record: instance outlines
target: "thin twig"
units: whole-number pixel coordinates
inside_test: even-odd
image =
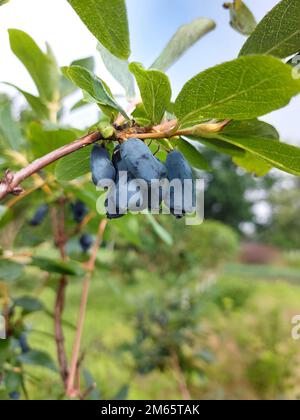
[[[52,163],[57,161],[62,158],[96,142],[104,137],[98,132],[94,132],[56,150],[36,160],[16,173],[14,173],[9,170],[6,171],[4,177],[0,182],[0,201],[9,194],[20,195],[24,192],[21,183],[41,170]],[[206,123],[197,125],[186,129],[179,129],[177,119],[165,122],[157,126],[144,128],[136,127],[125,128],[116,132],[114,137],[106,141],[117,140],[122,143],[132,136],[141,139],[159,139],[170,138],[183,135],[190,136],[188,135],[202,136],[214,134],[222,130],[231,120],[227,120],[220,122]]]
[[[172,351],[172,356],[171,358],[172,364],[178,385],[181,393],[184,400],[192,400],[190,392],[188,388],[184,374],[180,365],[177,353],[173,349]]]
[[[94,384],[93,384],[85,391],[84,391],[80,397],[80,400],[85,400],[89,395],[91,393],[95,390],[97,386],[95,382]]]
[[[55,305],[55,311],[54,315],[55,325],[55,338],[57,350],[57,354],[61,377],[65,386],[67,381],[68,375],[68,363],[66,354],[65,349],[65,342],[63,330],[62,326],[62,322],[61,322],[64,309],[65,297],[65,290],[67,285],[67,281],[66,276],[62,276],[59,282],[56,298]]]
[[[60,279],[56,295],[54,314],[55,336],[57,354],[61,377],[66,388],[67,384],[67,381],[69,373],[68,368],[68,362],[65,347],[65,342],[62,324],[62,319],[65,301],[65,291],[68,283],[65,274]],[[60,251],[61,257],[65,262],[66,258],[65,245],[67,239],[65,235],[65,198],[59,200],[60,210],[59,215],[55,207],[51,208],[51,214],[54,236],[55,244]]]
[[[98,132],[94,132],[60,148],[36,160],[15,174],[8,170],[5,174],[4,179],[0,183],[0,201],[9,194],[20,195],[24,190],[19,186],[22,182],[33,175],[52,163],[76,151],[94,143],[102,138],[101,134]]]
[[[97,237],[92,250],[91,256],[87,265],[88,272],[84,280],[83,285],[81,301],[77,326],[77,330],[71,360],[70,369],[67,386],[67,396],[72,397],[76,397],[80,396],[80,390],[76,389],[75,384],[76,377],[77,373],[79,356],[80,352],[81,342],[87,305],[89,288],[92,275],[95,269],[95,264],[99,247],[100,247],[107,224],[108,223],[106,219],[104,219],[100,222]]]

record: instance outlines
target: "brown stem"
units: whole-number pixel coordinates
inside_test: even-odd
[[[91,256],[87,265],[89,271],[86,276],[84,280],[80,307],[75,340],[74,343],[72,355],[69,375],[67,383],[67,396],[71,397],[76,397],[80,396],[80,390],[75,388],[75,381],[77,376],[79,355],[80,353],[81,341],[83,330],[86,311],[88,298],[88,294],[90,285],[91,278],[95,268],[95,264],[98,250],[103,238],[104,233],[107,226],[107,220],[102,220],[99,225],[97,237],[92,250]]]
[[[179,362],[178,356],[175,350],[172,350],[172,356],[171,360],[174,371],[178,385],[179,388],[181,393],[184,400],[192,400],[191,395],[186,382],[186,379]]]
[[[65,347],[65,342],[62,324],[62,319],[65,301],[65,293],[68,282],[67,283],[67,278],[64,274],[60,279],[56,295],[54,315],[55,337],[57,352],[57,356],[60,370],[60,374],[65,387],[66,387],[69,372],[68,367],[68,362]],[[65,245],[67,239],[65,235],[65,199],[61,198],[59,201],[60,209],[59,214],[55,206],[51,210],[51,214],[54,236],[55,243],[60,252],[62,260],[66,260]]]
[[[9,170],[6,171],[4,177],[0,182],[0,201],[9,194],[19,195],[24,192],[21,186],[22,182],[52,163],[66,156],[94,143],[104,138],[99,132],[94,132],[56,150],[36,160],[15,174]],[[116,139],[122,142],[131,137],[135,137],[141,139],[161,139],[185,135],[203,136],[216,133],[222,130],[231,120],[227,120],[217,123],[205,123],[186,129],[178,129],[178,120],[171,120],[154,127],[146,128],[133,127],[133,128],[126,128],[120,131],[116,131],[114,140]],[[113,139],[107,139],[108,141]]]
[[[62,317],[64,309],[65,297],[65,291],[67,284],[67,280],[65,276],[60,279],[56,297],[54,317],[55,323],[55,337],[57,350],[57,354],[61,377],[65,386],[67,381],[68,375],[68,363],[66,354],[65,349],[65,342],[63,330],[62,325]]]
[[[76,151],[94,143],[102,138],[101,134],[98,132],[94,132],[60,148],[36,160],[27,166],[16,173],[15,174],[8,170],[5,174],[4,179],[0,181],[0,201],[9,194],[20,195],[23,191],[20,184],[25,180],[41,170],[50,164]]]

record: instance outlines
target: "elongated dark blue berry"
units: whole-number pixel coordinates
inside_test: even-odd
[[[195,204],[195,184],[191,167],[181,152],[177,151],[169,152],[166,163],[168,175],[168,180],[175,186],[170,189],[170,196],[165,199],[167,205],[170,209],[171,213],[175,215],[177,218],[181,218],[186,214],[193,212],[193,208]]]
[[[45,204],[45,205],[40,206],[36,212],[33,217],[29,222],[30,226],[36,227],[40,225],[42,225],[41,224],[47,215],[49,210],[49,206]]]
[[[31,350],[28,344],[26,334],[23,333],[19,338],[19,343],[22,353],[25,354],[27,353]]]
[[[77,223],[82,223],[82,222],[87,214],[88,214],[88,209],[86,205],[81,200],[77,200],[76,202],[71,204],[71,210],[73,214],[74,221]]]
[[[101,184],[101,181],[108,180],[115,180],[116,175],[116,171],[114,166],[110,159],[109,154],[105,147],[95,144],[92,150],[91,155],[91,159],[90,163],[91,167],[92,177],[94,184],[97,185]]]
[[[21,396],[22,395],[18,392],[16,391],[12,391],[14,392],[9,393],[9,397],[13,400],[20,400]]]
[[[90,249],[94,242],[94,240],[92,236],[88,234],[84,234],[80,237],[79,242],[81,247],[84,253],[87,253]]]
[[[166,170],[164,165],[153,155],[151,151],[146,144],[142,141],[138,139],[134,138],[130,138],[125,142],[121,145],[121,157],[126,163],[131,173],[138,179],[144,179],[149,185],[152,181],[156,181],[162,179],[165,175]]]

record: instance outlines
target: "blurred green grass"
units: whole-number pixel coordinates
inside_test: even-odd
[[[211,398],[217,399],[230,398],[285,398],[300,397],[300,375],[297,367],[288,375],[280,373],[286,364],[285,357],[294,363],[299,363],[299,342],[294,342],[291,338],[291,318],[300,312],[300,288],[294,284],[298,277],[296,270],[273,267],[257,267],[235,264],[225,265],[215,281],[204,293],[199,292],[199,299],[205,299],[206,309],[199,322],[205,329],[207,346],[214,352],[216,362],[207,367],[205,380],[191,379],[191,392],[194,398],[200,399]],[[92,374],[100,391],[101,398],[111,398],[125,385],[129,386],[128,399],[182,399],[175,380],[173,370],[168,369],[163,372],[156,370],[147,375],[140,375],[136,371],[131,353],[119,351],[122,344],[133,339],[135,332],[134,320],[137,308],[151,294],[164,295],[170,286],[170,280],[153,273],[141,270],[132,274],[134,278],[129,284],[117,273],[112,274],[100,269],[95,275],[91,286],[82,347],[86,354],[84,365]],[[28,372],[40,381],[43,386],[29,385],[29,393],[33,399],[56,399],[62,392],[61,385],[56,375],[39,368],[27,368]],[[53,333],[53,320],[44,314],[35,314],[28,319],[33,332],[30,336],[30,344],[36,348],[43,349],[56,358],[54,342],[39,332]],[[68,288],[64,319],[75,325],[80,301],[81,282],[77,281]],[[49,310],[53,307],[55,295],[53,290],[46,288],[41,297]],[[67,353],[71,353],[74,331],[69,326],[65,327]],[[200,273],[195,283],[201,285]],[[278,370],[279,379],[273,375]],[[176,290],[176,275],[173,283]],[[235,369],[231,370],[234,362]],[[18,293],[22,292],[18,287]]]

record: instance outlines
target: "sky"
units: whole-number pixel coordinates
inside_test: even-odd
[[[172,83],[174,97],[179,92],[184,83],[199,72],[222,62],[236,58],[246,38],[235,32],[229,25],[229,14],[222,6],[224,0],[127,0],[128,15],[129,17],[132,55],[129,60],[142,62],[146,66],[151,64],[180,25],[191,22],[194,18],[205,17],[214,19],[218,25],[215,30],[197,43],[168,73]],[[96,40],[85,27],[66,0],[12,0],[7,4],[0,7],[0,81],[10,82],[32,93],[36,92],[33,83],[22,65],[14,56],[9,47],[7,29],[12,28],[22,29],[30,34],[43,49],[47,41],[52,47],[60,66],[68,65],[75,59],[91,55],[97,56],[97,74],[109,84],[114,92],[120,92],[120,88],[106,71],[96,50]],[[300,137],[298,133],[298,119],[300,104],[300,98],[295,98],[288,107],[264,117],[265,120],[274,124],[281,134],[282,140],[296,144],[300,144]],[[252,9],[258,21],[279,1],[275,0],[246,0],[247,5]],[[73,121],[77,121],[77,126],[93,124],[93,112],[88,116],[86,112],[73,114]],[[16,95],[15,91],[0,86],[0,90]]]

